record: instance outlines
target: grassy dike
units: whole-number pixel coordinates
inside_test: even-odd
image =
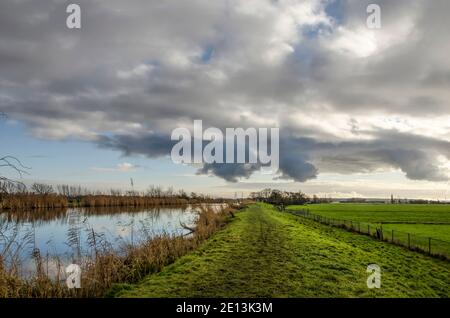
[[[150,275],[136,285],[124,285],[116,286],[111,294],[118,297],[450,297],[450,263],[436,259],[360,235],[323,225],[285,213],[277,211],[269,205],[261,204],[254,204],[236,215],[235,219],[224,229],[217,233],[195,251],[181,258],[158,273]],[[367,264],[377,263],[382,269],[382,285],[380,289],[368,289],[366,283],[368,275],[366,272]]]

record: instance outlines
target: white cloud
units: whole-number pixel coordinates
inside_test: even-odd
[[[148,76],[150,72],[155,68],[150,65],[146,64],[141,64],[128,71],[119,71],[117,72],[117,76],[122,79],[129,79],[137,77],[137,78],[141,78],[145,76]]]
[[[416,40],[418,35],[413,32],[415,25],[413,21],[413,17],[409,16],[405,18],[400,17],[396,23],[391,25],[385,25],[380,29],[370,29],[366,26],[360,23],[355,26],[339,26],[334,30],[332,34],[322,37],[322,45],[340,54],[349,55],[349,57],[366,58],[377,54],[381,54],[393,46],[405,43],[410,43]]]
[[[118,164],[114,167],[93,167],[90,169],[99,172],[131,172],[135,171],[140,167],[136,165],[130,163],[124,162],[125,163],[120,163]]]

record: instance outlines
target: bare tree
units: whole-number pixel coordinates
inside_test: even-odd
[[[69,186],[64,184],[60,184],[56,186],[58,194],[68,197],[70,196]]]
[[[163,195],[164,191],[162,187],[161,186],[157,186],[151,185],[146,192],[146,195],[152,198],[161,198]]]
[[[13,156],[9,156],[0,157],[0,169],[9,169],[15,171],[21,178],[25,174],[29,173],[25,170],[30,168],[23,165],[20,160]],[[0,174],[0,182],[2,185],[2,190],[9,189],[10,192],[12,188],[16,188],[20,192],[24,191],[26,187],[23,183],[19,181],[13,180]],[[15,192],[17,191],[12,191]]]
[[[21,182],[15,181],[1,174],[1,169],[8,169],[17,172],[21,178],[23,174],[27,174],[26,170],[30,168],[23,165],[20,160],[15,157],[10,155],[5,155],[7,156],[0,157],[0,181],[2,190],[7,189],[11,190],[11,187],[16,187],[19,191],[23,191],[24,187],[26,189],[25,185]],[[7,116],[4,112],[0,112],[0,121],[6,120]]]
[[[28,174],[26,170],[24,169],[28,169],[30,168],[24,166],[21,162],[20,160],[13,156],[8,156],[0,157],[0,168],[9,168],[16,171],[21,177],[24,174]],[[0,176],[0,180],[4,180],[7,178],[5,177]]]
[[[175,192],[172,186],[170,186],[166,191],[166,196],[169,197],[173,197]]]
[[[38,193],[36,194],[46,195],[54,193],[54,190],[52,186],[50,185],[39,183],[34,183],[31,188],[33,192]]]

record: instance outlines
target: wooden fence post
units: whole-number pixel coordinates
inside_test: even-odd
[[[394,230],[392,230],[391,238],[391,242],[394,242]]]

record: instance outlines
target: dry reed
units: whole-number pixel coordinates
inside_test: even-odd
[[[46,209],[74,207],[140,207],[161,206],[206,203],[214,203],[223,202],[223,200],[187,198],[175,197],[155,197],[136,195],[85,195],[74,198],[69,198],[66,196],[59,194],[16,193],[10,194],[0,193],[0,210]]]
[[[191,234],[182,236],[162,235],[151,238],[136,246],[127,244],[120,253],[109,248],[107,242],[103,242],[93,230],[90,239],[90,244],[95,256],[82,264],[81,289],[68,289],[65,283],[62,264],[58,261],[57,278],[50,278],[45,268],[43,259],[38,250],[34,251],[33,255],[36,266],[36,272],[33,278],[29,279],[20,278],[17,269],[13,270],[4,265],[4,260],[0,254],[0,297],[24,297],[28,298],[67,297],[103,297],[115,284],[132,283],[137,282],[149,274],[160,271],[162,267],[173,262],[178,258],[195,249],[215,232],[224,226],[229,218],[234,216],[235,209],[231,207],[223,208],[217,212],[213,208],[204,206],[199,208],[198,217],[195,225],[191,230]]]

